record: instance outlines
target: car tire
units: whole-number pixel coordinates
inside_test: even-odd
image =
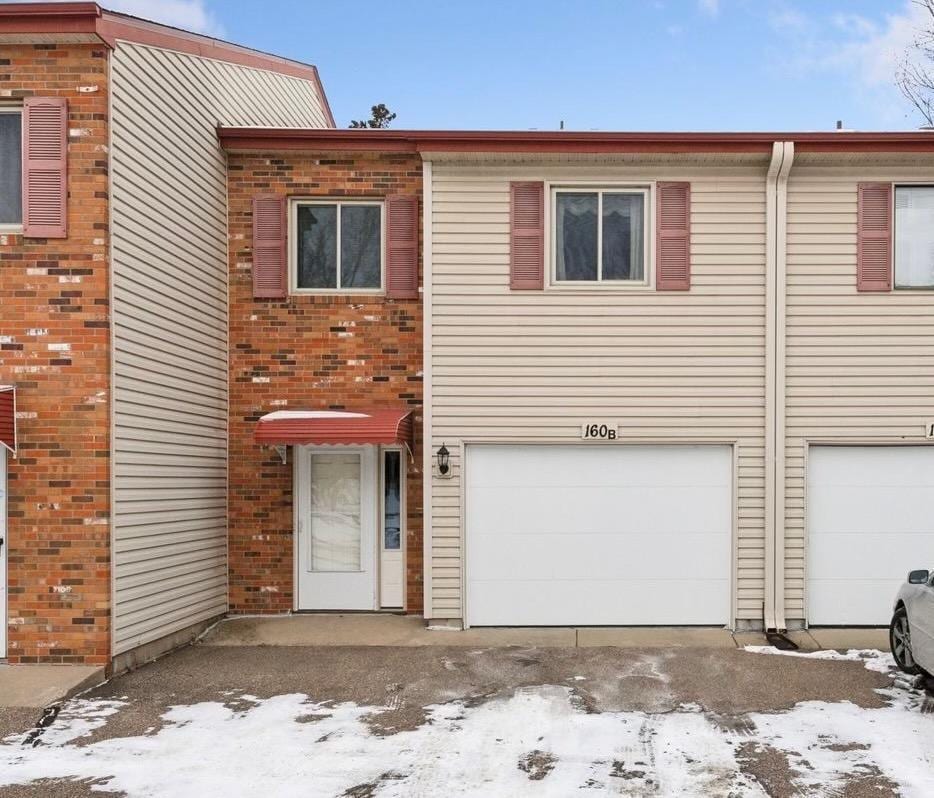
[[[923,671],[915,662],[911,650],[910,627],[906,610],[904,606],[899,606],[894,613],[890,626],[889,635],[890,648],[896,664],[900,670],[911,675],[917,675]]]

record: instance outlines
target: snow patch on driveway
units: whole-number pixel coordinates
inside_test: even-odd
[[[885,674],[890,673],[896,668],[894,659],[890,653],[872,649],[850,649],[845,652],[830,649],[826,650],[810,651],[782,650],[772,646],[752,646],[746,645],[743,650],[752,653],[787,656],[818,660],[847,661],[862,662],[867,670]]]
[[[666,713],[584,711],[570,686],[542,685],[524,688],[484,701],[457,701],[426,707],[428,722],[413,730],[385,736],[372,732],[366,718],[387,708],[313,700],[300,693],[262,699],[247,694],[168,709],[161,728],[145,735],[99,740],[113,716],[131,706],[130,701],[71,700],[33,748],[22,745],[23,736],[7,738],[0,747],[0,786],[27,783],[41,779],[106,779],[97,789],[123,791],[129,796],[171,795],[180,798],[233,798],[261,793],[279,796],[553,796],[613,794],[676,796],[767,795],[742,764],[750,745],[767,747],[786,756],[797,790],[810,795],[842,795],[846,784],[872,773],[896,786],[904,796],[934,796],[934,716],[921,713],[921,694],[892,688],[881,691],[889,704],[881,709],[863,709],[851,703],[805,702],[788,711],[739,716],[743,723],[727,724],[692,703]]]

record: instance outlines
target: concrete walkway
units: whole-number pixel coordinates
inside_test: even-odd
[[[29,664],[31,665],[0,665],[0,709],[11,708],[40,709],[69,697],[84,689],[98,685],[104,681],[104,668],[95,666]]]
[[[426,626],[420,617],[385,614],[296,614],[287,616],[250,616],[229,618],[216,625],[202,638],[202,643],[211,646],[352,646],[571,647],[667,648],[671,647],[734,648],[750,645],[769,645],[763,633],[733,633],[726,629],[693,627],[613,628],[482,628],[462,630]],[[789,637],[803,650],[865,648],[888,649],[887,631],[879,629],[822,629],[790,633]]]

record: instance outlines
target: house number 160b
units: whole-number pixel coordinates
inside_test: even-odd
[[[602,422],[593,422],[582,425],[582,430],[581,435],[582,439],[603,440],[613,440],[617,439],[617,426]]]

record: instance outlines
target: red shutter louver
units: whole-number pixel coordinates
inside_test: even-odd
[[[542,290],[544,286],[544,184],[540,182],[512,182],[510,186],[510,288],[514,290]]]
[[[386,269],[386,296],[395,299],[418,299],[418,263],[419,205],[417,196],[396,194],[387,196],[386,201],[387,256]]]
[[[661,291],[666,290],[689,290],[691,279],[690,246],[690,182],[659,182],[656,187],[657,199],[656,228],[656,289]]]
[[[17,446],[16,441],[16,423],[15,419],[16,407],[16,395],[14,386],[0,385],[0,446],[5,447],[15,455]]]
[[[40,238],[66,238],[67,232],[67,103],[64,98],[30,97],[24,101],[23,132],[23,230],[25,236]]]
[[[891,291],[892,284],[892,186],[888,183],[859,183],[858,189],[857,260],[857,291],[862,292]]]
[[[261,195],[253,198],[253,298],[280,299],[287,297],[288,293],[287,258],[287,233],[286,202],[284,197],[273,195]]]

